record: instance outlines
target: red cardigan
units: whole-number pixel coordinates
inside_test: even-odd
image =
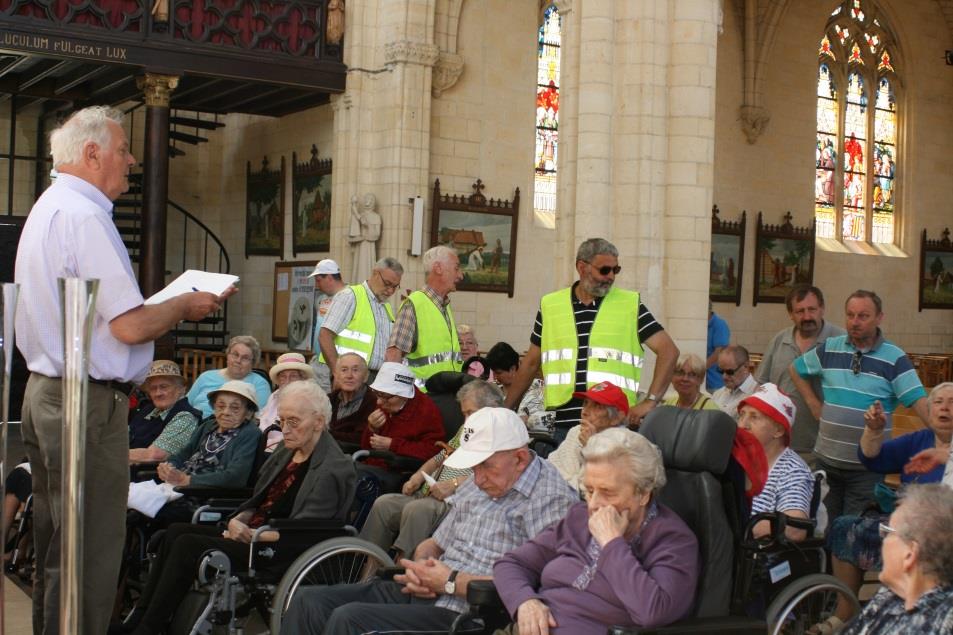
[[[396,454],[416,458],[425,461],[435,455],[440,450],[434,443],[445,440],[445,432],[440,411],[430,398],[415,387],[414,397],[407,401],[403,409],[394,415],[388,415],[384,424],[375,434],[393,439],[389,450]],[[368,425],[364,430],[361,439],[361,447],[370,450],[370,436],[375,433]],[[386,463],[380,459],[367,459],[365,464],[387,467]]]

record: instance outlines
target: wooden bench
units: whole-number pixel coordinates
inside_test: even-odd
[[[220,369],[226,366],[226,354],[222,351],[212,351],[190,348],[182,348],[178,350],[181,355],[181,368],[187,385],[191,385],[199,375],[207,370]],[[257,368],[267,371],[273,366],[279,356],[288,351],[262,350],[260,361]]]

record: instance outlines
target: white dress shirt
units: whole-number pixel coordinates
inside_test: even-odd
[[[712,398],[722,411],[727,413],[737,420],[738,416],[738,406],[739,402],[754,393],[759,384],[753,375],[749,375],[736,389],[729,389],[726,385],[713,393]]]

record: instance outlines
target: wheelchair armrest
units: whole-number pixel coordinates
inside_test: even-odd
[[[212,499],[236,499],[243,502],[251,497],[254,491],[250,488],[232,488],[216,487],[184,486],[174,488],[175,491],[182,494],[187,497],[205,500]]]
[[[351,455],[352,460],[356,462],[365,458],[373,458],[382,460],[391,468],[399,472],[412,472],[417,470],[423,465],[424,461],[416,458],[396,454],[390,451],[372,450],[359,450]]]
[[[680,621],[668,626],[651,628],[613,626],[608,628],[607,635],[677,635],[716,634],[731,633],[735,635],[764,635],[768,627],[763,621],[753,618],[738,616],[724,616],[722,617],[692,618]]]
[[[339,534],[344,532],[345,523],[341,520],[313,519],[280,519],[277,518],[268,520],[268,525],[273,529],[277,531],[285,531],[332,532]]]
[[[467,584],[467,602],[472,606],[502,606],[502,601],[493,581],[491,580],[473,580]]]
[[[785,546],[795,544],[785,536],[785,531],[788,526],[806,531],[810,538],[816,527],[816,520],[795,518],[778,511],[772,512],[763,512],[753,515],[749,520],[745,528],[742,540],[742,547],[754,550],[759,550],[778,545]],[[771,529],[769,534],[759,539],[753,537],[754,528],[760,521],[768,521]]]
[[[360,444],[342,441],[337,441],[340,448],[344,454],[351,455],[361,450]]]

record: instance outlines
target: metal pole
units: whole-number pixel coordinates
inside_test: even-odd
[[[15,316],[18,293],[18,285],[13,283],[3,283],[2,288],[2,304],[0,304],[0,338],[0,361],[2,361],[2,402],[2,427],[0,427],[0,501],[5,501],[5,483],[7,444],[8,435],[10,386],[12,378],[12,362],[14,355],[14,328]],[[5,632],[4,621],[4,575],[0,575],[0,635]],[[5,505],[0,505],[0,526],[6,527]],[[4,542],[7,536],[3,536]]]
[[[61,557],[60,562],[60,614],[59,633],[81,633],[82,601],[81,575],[83,556],[83,513],[85,470],[86,411],[88,380],[88,359],[95,304],[99,281],[73,278],[60,278],[59,283],[64,325],[63,428]]]

